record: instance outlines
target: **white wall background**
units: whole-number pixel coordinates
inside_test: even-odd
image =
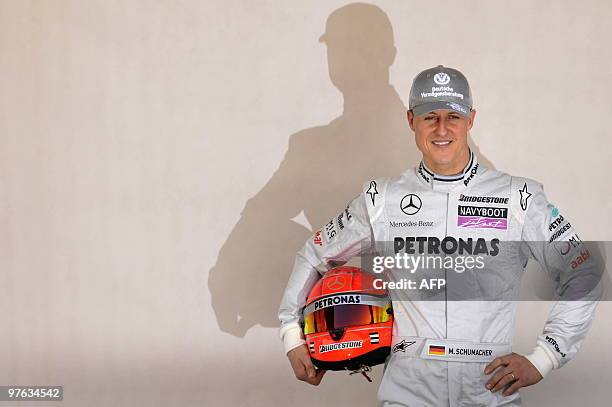
[[[295,381],[274,328],[274,311],[288,275],[292,254],[309,231],[288,220],[302,211],[314,227],[339,210],[368,174],[412,166],[418,157],[401,115],[413,75],[437,63],[458,67],[470,78],[478,114],[472,137],[483,155],[499,169],[543,181],[550,199],[577,225],[584,240],[611,240],[612,146],[609,136],[612,84],[612,4],[607,1],[467,1],[461,2],[371,1],[383,11],[360,5],[335,27],[340,31],[332,69],[346,80],[347,110],[343,112],[343,95],[329,80],[327,44],[318,42],[330,14],[348,3],[337,1],[69,1],[1,0],[0,11],[0,384],[64,384],[66,406],[164,406],[375,405],[376,385],[342,374],[328,374],[318,389]],[[610,380],[603,372],[612,364],[610,316],[612,307],[604,302],[581,354],[569,365],[523,393],[526,406],[607,405]],[[545,318],[548,305],[522,303],[514,346],[518,352],[529,352]],[[390,70],[390,81],[399,98],[369,70],[387,44],[380,25],[367,26],[382,14],[388,16],[398,54]],[[358,57],[361,47],[371,46],[371,59]]]

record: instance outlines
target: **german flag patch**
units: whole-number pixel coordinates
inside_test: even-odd
[[[445,356],[446,354],[446,348],[445,346],[441,346],[429,345],[428,354],[428,355],[433,356]]]

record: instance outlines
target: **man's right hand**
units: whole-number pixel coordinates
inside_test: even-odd
[[[318,386],[327,370],[317,369],[316,370],[312,362],[306,345],[302,345],[293,349],[287,353],[287,356],[293,369],[296,378],[300,380],[316,386]]]

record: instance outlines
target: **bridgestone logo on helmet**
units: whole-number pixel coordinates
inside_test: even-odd
[[[332,297],[324,298],[319,300],[314,303],[314,310],[316,311],[320,309],[337,305],[346,304],[357,304],[361,303],[361,295],[338,295]]]
[[[319,353],[323,353],[336,350],[343,349],[354,348],[358,348],[362,347],[363,341],[347,341],[349,342],[332,343],[334,344],[324,345],[320,345],[319,349]]]

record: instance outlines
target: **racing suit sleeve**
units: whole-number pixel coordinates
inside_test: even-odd
[[[559,211],[555,206],[549,203],[540,184],[528,180],[519,191],[522,210],[527,206],[524,222],[522,241],[528,246],[529,252],[556,283],[556,293],[559,298],[550,311],[542,333],[538,338],[534,351],[525,357],[536,367],[543,377],[553,369],[559,368],[573,358],[578,351],[590,327],[597,303],[602,294],[601,274],[603,270],[598,260],[597,247],[588,245],[581,241],[572,225]],[[532,201],[527,205],[528,200]]]
[[[280,336],[284,343],[285,353],[305,343],[302,330],[299,324],[300,314],[310,290],[317,280],[328,270],[345,263],[355,256],[370,248],[373,241],[372,230],[363,193],[349,202],[348,206],[311,237],[297,254],[292,272],[280,304],[278,316],[281,324],[280,331]]]

